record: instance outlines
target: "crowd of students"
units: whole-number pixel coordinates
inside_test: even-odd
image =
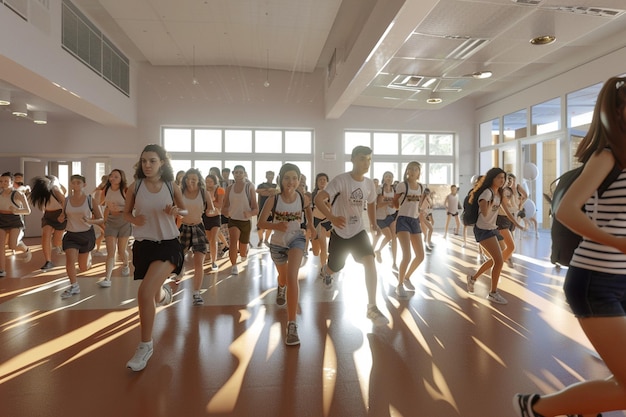
[[[76,265],[81,272],[89,268],[97,238],[94,226],[102,226],[107,249],[106,274],[99,286],[110,287],[118,250],[122,263],[121,276],[130,275],[128,241],[133,236],[132,259],[135,280],[141,280],[137,295],[140,323],[140,343],[126,366],[135,371],[144,369],[154,350],[152,335],[157,306],[172,303],[172,287],[165,281],[173,275],[181,278],[186,251],[193,257],[193,305],[203,304],[201,292],[206,254],[210,252],[209,269],[215,272],[217,256],[229,253],[231,275],[239,274],[238,264],[247,258],[253,217],[257,216],[258,246],[267,245],[277,272],[276,304],[287,308],[286,345],[300,345],[297,320],[299,293],[298,271],[311,243],[313,254],[320,257],[320,279],[330,288],[350,255],[363,266],[367,296],[366,316],[377,326],[390,323],[376,305],[378,276],[375,262],[382,262],[381,250],[389,244],[398,279],[395,294],[402,299],[416,289],[410,278],[425,258],[425,251],[432,250],[433,205],[429,190],[420,183],[421,165],[415,160],[407,164],[402,180],[394,184],[392,172],[385,172],[380,186],[366,176],[371,167],[372,149],[357,145],[351,153],[352,169],[331,179],[324,173],[317,174],[313,193],[308,192],[298,165],[287,163],[280,167],[276,185],[273,171],[266,172],[266,182],[255,188],[241,165],[234,166],[232,181],[229,170],[212,169],[206,179],[195,167],[183,172],[176,182],[167,152],[159,145],[147,145],[141,154],[130,185],[123,170],[114,169],[94,196],[85,191],[86,179],[80,175],[71,176],[68,195],[54,176],[36,177],[28,190],[19,176],[8,173],[0,175],[0,240],[6,248],[23,252],[21,257],[29,261],[30,249],[22,242],[23,216],[30,214],[30,203],[42,209],[42,244],[45,262],[41,270],[53,269],[51,250],[64,251],[70,286],[60,296],[65,299],[80,293]],[[564,286],[566,298],[584,331],[613,374],[605,380],[581,382],[550,395],[516,394],[512,402],[519,416],[589,415],[626,408],[626,377],[621,351],[626,332],[626,293],[623,207],[624,171],[600,198],[595,191],[613,165],[626,165],[623,143],[626,136],[626,78],[609,79],[600,93],[590,130],[575,154],[586,167],[567,193],[556,213],[559,220],[584,237],[570,264]],[[497,288],[501,269],[514,250],[513,228],[526,228],[518,222],[523,197],[512,175],[496,166],[475,182],[468,201],[478,205],[478,218],[473,228],[475,239],[488,257],[474,274],[466,276],[468,293],[473,293],[476,278],[491,269],[491,289],[486,298],[493,303],[507,304]],[[453,185],[445,201],[446,214],[445,237],[451,220],[455,220],[454,234],[460,232],[458,188]],[[600,206],[598,218],[592,218],[583,211],[563,207]],[[0,276],[5,276],[6,250],[0,254]],[[397,242],[403,254],[396,267]],[[372,236],[367,235],[366,216]]]

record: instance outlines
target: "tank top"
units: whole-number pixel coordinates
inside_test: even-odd
[[[204,201],[202,198],[201,193],[204,191],[200,188],[195,198],[187,198],[183,192],[183,200],[185,204],[185,207],[188,211],[188,215],[182,217],[182,223],[189,225],[194,225],[202,223],[202,215],[204,211]]]
[[[109,189],[106,194],[104,199],[104,203],[105,207],[109,209],[112,213],[124,212],[123,211],[125,205],[125,201],[120,189],[116,190]]]
[[[290,242],[296,237],[301,234],[303,235],[304,231],[301,227],[303,220],[303,210],[301,197],[297,193],[294,201],[290,203],[284,201],[280,193],[276,197],[272,223],[288,222],[288,227],[285,232],[277,230],[274,230],[271,236],[271,243],[278,246],[287,247]]]
[[[179,236],[179,232],[174,217],[164,212],[165,206],[174,204],[173,200],[167,185],[163,182],[160,191],[153,193],[148,190],[145,184],[140,184],[135,197],[135,216],[144,215],[146,220],[145,224],[141,226],[133,225],[133,232],[135,239],[139,241],[144,240],[158,241],[175,239]]]
[[[251,210],[249,198],[249,193],[250,187],[246,182],[243,187],[242,191],[238,193],[235,190],[235,183],[230,187],[229,196],[229,217],[234,220],[245,221],[250,219],[243,215],[243,211],[249,211]]]
[[[17,199],[17,194],[16,196],[17,191],[9,190],[4,190],[0,195],[0,212],[6,214],[15,214],[11,211],[11,207],[21,207],[17,204],[20,204]]]
[[[73,206],[70,197],[66,198],[65,216],[67,220],[66,232],[83,232],[91,229],[92,225],[88,223],[83,219],[87,218],[89,219],[93,216],[89,204],[90,196],[85,196],[83,203],[79,206]]]

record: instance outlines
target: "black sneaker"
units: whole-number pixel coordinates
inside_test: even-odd
[[[50,270],[50,269],[54,268],[54,264],[50,261],[46,261],[44,265],[40,268],[43,271]]]
[[[515,394],[513,398],[513,406],[518,416],[519,417],[545,417],[533,411],[533,406],[540,398],[539,394]]]

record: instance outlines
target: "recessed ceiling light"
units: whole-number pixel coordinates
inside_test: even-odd
[[[439,95],[440,94],[436,93],[433,92],[426,101],[426,103],[431,104],[438,104],[442,103],[443,100],[442,99]]]
[[[556,37],[552,35],[544,35],[533,38],[529,42],[533,45],[547,45],[553,43],[556,39]]]
[[[472,73],[472,77],[476,79],[484,79],[489,78],[493,75],[492,71],[479,71]]]

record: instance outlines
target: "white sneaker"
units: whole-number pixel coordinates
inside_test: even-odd
[[[69,298],[74,295],[80,294],[80,288],[78,284],[74,284],[69,287],[69,288],[62,292],[60,296],[63,300]]]
[[[367,318],[371,320],[377,326],[382,325],[386,325],[390,322],[389,321],[376,306],[373,306],[368,308],[367,313]]]
[[[99,280],[98,285],[103,288],[107,288],[111,287],[111,280],[107,279],[104,279],[100,281]]]
[[[409,291],[415,291],[416,288],[415,287],[409,279],[405,279],[403,283],[405,288]]]
[[[216,263],[212,263],[211,267],[211,271],[214,272],[218,272],[219,270],[219,268],[217,264]]]
[[[24,262],[30,262],[30,261],[32,258],[32,253],[29,247],[26,252],[24,252],[21,258]]]
[[[491,302],[499,304],[507,304],[508,302],[505,298],[501,296],[499,292],[496,291],[495,293],[489,293],[489,296],[488,294],[487,299]]]
[[[140,343],[133,357],[127,363],[127,367],[134,371],[139,371],[143,370],[146,366],[148,361],[153,353],[153,346],[152,342],[148,343]]]
[[[238,275],[239,273],[239,271],[237,265],[233,265],[231,269],[231,275]]]
[[[399,299],[406,299],[408,298],[408,294],[406,290],[402,284],[400,284],[396,287],[395,292],[396,294]]]
[[[130,274],[130,267],[127,265],[122,267],[121,272],[122,276],[129,276]]]
[[[158,306],[163,306],[171,304],[173,298],[172,289],[170,285],[165,283],[162,287],[165,293],[163,298],[158,304]]]

